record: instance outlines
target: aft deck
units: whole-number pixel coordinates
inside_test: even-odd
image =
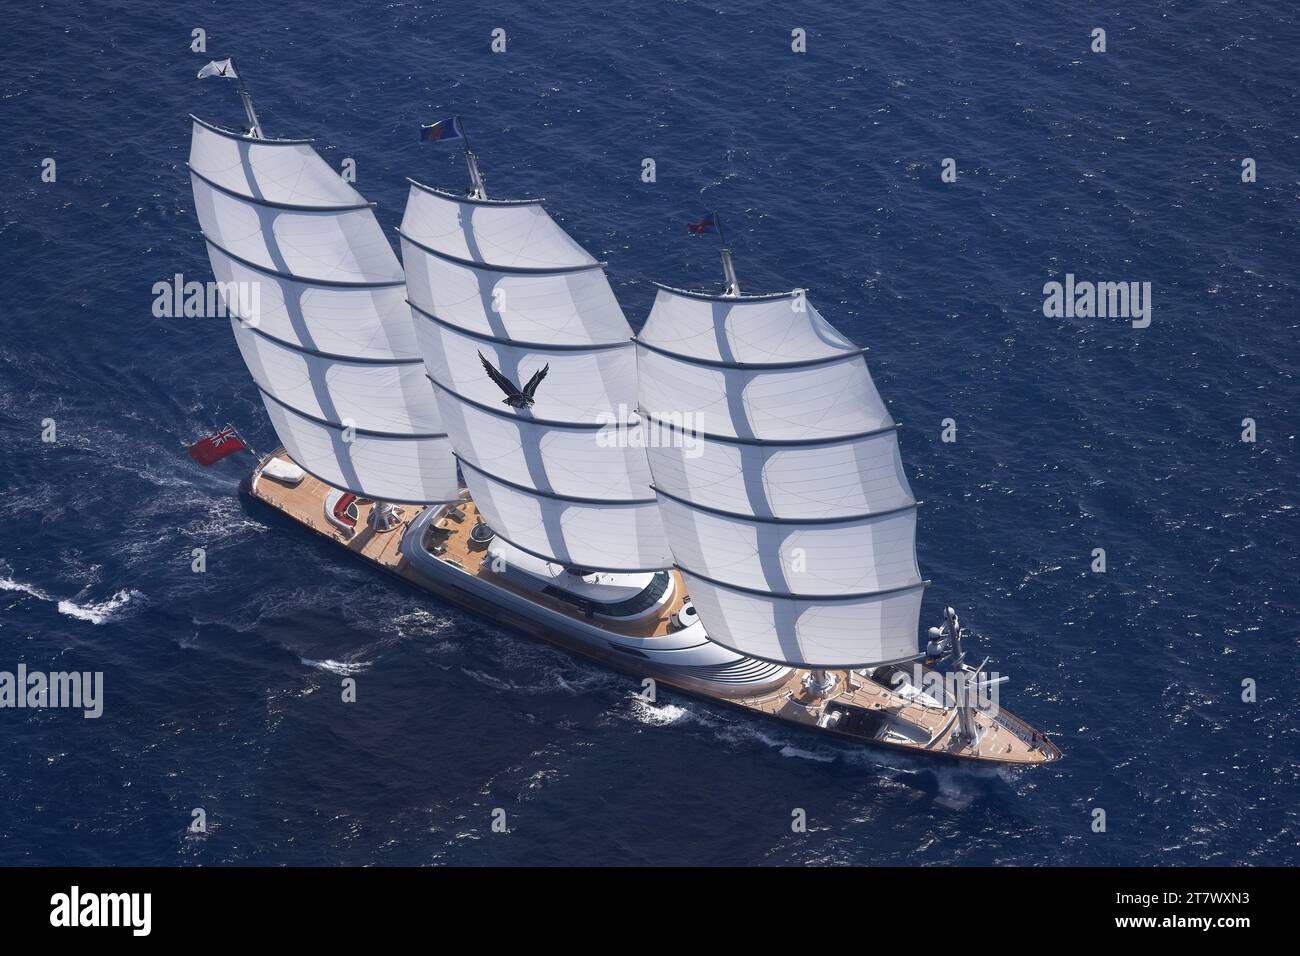
[[[470,531],[481,518],[474,503],[465,492],[458,504],[437,506],[437,514],[428,523],[429,550],[442,561],[576,621],[622,636],[653,638],[670,634],[673,617],[687,601],[686,587],[680,573],[671,569],[674,585],[672,597],[656,614],[630,621],[613,621],[596,616],[588,617],[573,605],[519,585],[503,574],[495,573],[486,558],[487,548],[470,540]],[[294,487],[261,475],[260,467],[254,477],[253,490],[255,496],[354,552],[412,580],[415,576],[399,548],[412,522],[426,509],[420,506],[400,506],[402,523],[390,531],[376,532],[367,525],[373,502],[357,498],[358,526],[349,534],[328,521],[323,504],[333,487],[308,474]],[[282,449],[270,457],[293,463]]]

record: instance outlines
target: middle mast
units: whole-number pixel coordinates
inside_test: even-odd
[[[622,573],[670,568],[670,552],[654,495],[636,413],[636,356],[632,333],[599,262],[578,245],[546,212],[540,200],[488,200],[477,175],[472,195],[461,196],[409,180],[411,186],[400,233],[408,297],[429,376],[465,482],[479,510],[500,537],[524,552],[571,567]]]

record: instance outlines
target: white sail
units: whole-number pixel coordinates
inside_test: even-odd
[[[308,141],[261,139],[237,134],[194,119],[189,165],[196,207],[216,281],[256,288],[257,296],[225,295],[236,339],[282,444],[301,467],[330,484],[378,501],[425,504],[458,498],[455,464],[409,315],[402,268],[367,202],[319,157]]]
[[[733,298],[661,288],[638,342],[640,412],[648,430],[657,425],[648,458],[674,558],[712,640],[753,657],[812,667],[857,667],[904,659],[915,655],[923,583],[915,557],[916,505],[901,464],[895,426],[872,381],[861,352],[825,321],[800,293]]]
[[[536,201],[508,202],[461,198],[413,182],[400,233],[411,309],[442,415],[476,506],[501,538],[534,555],[561,563],[610,571],[640,571],[669,567],[671,560],[636,419],[636,357],[630,329],[600,265],[562,230]],[[548,370],[529,409],[503,404],[504,393],[483,369],[480,355],[520,388],[543,367]]]

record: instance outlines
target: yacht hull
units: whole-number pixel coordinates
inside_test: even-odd
[[[1030,765],[1056,761],[1062,754],[1047,737],[1005,711],[976,713],[977,740],[954,741],[957,712],[914,695],[905,696],[865,672],[835,671],[835,687],[831,692],[813,696],[805,686],[809,671],[747,658],[707,640],[699,623],[683,630],[672,625],[672,610],[682,607],[684,592],[657,617],[629,624],[585,615],[533,593],[528,594],[493,572],[468,539],[468,521],[449,516],[450,507],[404,507],[399,523],[391,531],[375,532],[365,524],[372,503],[359,500],[360,521],[351,533],[326,520],[325,503],[331,487],[309,475],[293,488],[262,474],[268,461],[289,458],[282,448],[263,460],[240,490],[256,503],[274,510],[409,585],[463,607],[490,622],[515,629],[635,679],[629,691],[644,694],[651,679],[657,690],[665,686],[848,743],[942,759],[984,763]],[[446,544],[440,553],[426,546],[432,525]],[[466,495],[456,510],[472,513],[473,504]]]

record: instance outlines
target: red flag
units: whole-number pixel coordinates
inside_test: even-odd
[[[247,447],[232,426],[228,425],[211,435],[204,437],[190,446],[188,452],[193,459],[205,466],[209,466],[227,456]]]
[[[687,223],[688,232],[692,235],[699,236],[719,233],[714,217],[710,216],[703,219],[697,223]]]

